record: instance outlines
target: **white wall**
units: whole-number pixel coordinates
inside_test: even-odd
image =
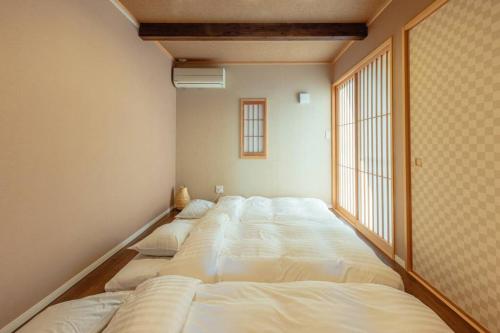
[[[214,188],[215,184],[223,184],[227,195],[302,196],[319,198],[330,204],[331,200],[331,139],[325,137],[325,131],[330,131],[331,125],[330,115],[331,107],[329,65],[227,65],[227,89],[177,89],[177,150],[176,179],[177,185],[187,185],[193,198],[215,199]],[[266,160],[239,159],[239,98],[268,98],[269,154]],[[311,95],[311,103],[307,105],[299,105],[296,94],[301,91],[308,91]]]

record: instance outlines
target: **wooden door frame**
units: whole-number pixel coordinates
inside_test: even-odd
[[[396,247],[395,240],[396,229],[394,219],[395,215],[394,210],[394,132],[393,109],[393,55],[393,44],[392,37],[390,37],[365,57],[338,80],[333,83],[331,88],[332,98],[331,118],[332,122],[332,131],[334,131],[334,135],[332,135],[332,209],[350,223],[354,228],[360,232],[372,243],[392,259],[394,259]],[[358,216],[359,206],[357,202],[357,209],[354,221],[350,215],[338,205],[338,171],[337,167],[338,153],[337,145],[338,143],[337,118],[338,102],[336,96],[336,91],[338,86],[353,77],[355,78],[356,90],[358,82],[357,76],[358,72],[375,58],[386,51],[389,51],[388,60],[388,79],[390,82],[388,104],[391,116],[391,157],[390,155],[392,185],[391,190],[393,203],[391,208],[392,246],[386,243],[386,241],[373,232],[362,225],[358,221]],[[358,107],[358,93],[356,92],[356,111]],[[358,175],[356,173],[356,195],[358,192],[357,179]],[[356,133],[356,143],[357,141],[357,131]],[[356,164],[357,162],[357,154],[356,156]]]
[[[405,215],[405,220],[406,234],[405,232],[407,254],[406,259],[406,271],[413,277],[468,323],[480,332],[489,332],[481,324],[474,319],[437,289],[434,287],[420,275],[413,270],[412,224],[412,207],[411,174],[412,159],[411,152],[411,125],[410,121],[411,117],[410,102],[410,79],[409,56],[409,32],[415,27],[446,4],[449,0],[436,0],[429,6],[406,24],[402,30],[402,48],[403,96],[403,112],[404,116],[405,160],[404,166],[406,194]]]

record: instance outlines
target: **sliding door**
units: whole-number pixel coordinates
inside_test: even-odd
[[[500,332],[500,98],[500,1],[441,0],[435,2],[409,22],[403,29],[406,128],[407,216],[407,270],[480,332]]]
[[[336,156],[336,209],[360,231],[386,253],[392,257],[394,253],[394,246],[392,180],[392,162],[391,65],[391,41],[389,40],[370,55],[334,86],[335,99],[336,139]]]
[[[389,79],[389,50],[386,50],[361,69],[358,74],[359,80],[359,86],[360,105],[358,111],[359,115],[357,125],[359,140],[358,148],[360,153],[359,173],[359,194],[358,198],[360,205],[359,222],[389,245],[392,245],[392,166],[391,119]]]
[[[355,76],[340,84],[337,89],[338,93],[337,133],[338,137],[337,163],[338,181],[338,198],[337,196],[338,209],[353,219],[357,216],[357,176],[356,171],[357,167],[356,148],[356,108],[355,106],[356,100],[355,96],[356,84]]]

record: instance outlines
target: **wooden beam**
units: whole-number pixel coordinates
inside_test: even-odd
[[[362,23],[141,23],[139,29],[139,36],[144,40],[185,40],[189,41],[198,40],[360,40],[365,38],[368,32],[366,24]]]

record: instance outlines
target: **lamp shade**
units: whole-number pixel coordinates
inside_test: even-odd
[[[179,187],[175,194],[175,208],[179,210],[182,210],[187,204],[190,200],[190,198],[187,187],[183,186]]]

